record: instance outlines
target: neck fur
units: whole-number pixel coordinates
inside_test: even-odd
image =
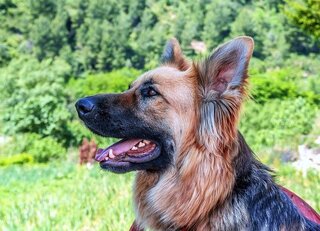
[[[214,145],[202,144],[195,140],[191,141],[183,146],[185,148],[180,150],[176,164],[161,174],[144,172],[139,172],[137,176],[135,188],[135,198],[138,221],[142,224],[158,229],[163,229],[185,227],[193,227],[200,223],[204,223],[205,218],[217,208],[225,202],[231,193],[235,183],[235,174],[233,166],[233,158],[238,152],[238,143],[236,139],[227,142],[217,139]]]

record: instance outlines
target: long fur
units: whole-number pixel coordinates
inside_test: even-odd
[[[150,228],[154,230],[206,230],[227,231],[240,230],[251,231],[264,230],[268,231],[279,230],[320,230],[320,227],[303,216],[288,197],[274,182],[270,170],[258,161],[237,128],[242,105],[248,94],[248,66],[253,50],[253,40],[248,37],[240,37],[218,47],[206,60],[192,63],[186,60],[176,39],[170,40],[165,48],[161,66],[145,73],[132,83],[128,90],[120,94],[101,94],[84,98],[76,104],[79,116],[91,130],[100,135],[126,139],[147,139],[154,143],[156,147],[152,152],[157,156],[150,160],[142,162],[108,160],[100,162],[100,166],[104,169],[119,173],[138,171],[134,188],[134,196],[137,224],[142,228]],[[94,105],[89,111],[83,109],[84,102]],[[149,96],[148,91],[155,93]]]
[[[183,70],[186,77],[193,85],[193,90],[198,93],[193,100],[195,104],[193,109],[194,113],[190,118],[190,113],[185,114],[186,118],[182,119],[179,123],[189,123],[182,137],[177,144],[176,157],[173,164],[164,171],[140,171],[137,175],[134,188],[135,206],[138,224],[142,227],[150,227],[154,230],[178,230],[183,228],[189,230],[316,230],[318,226],[302,216],[286,195],[275,184],[268,168],[256,160],[253,153],[242,136],[237,130],[237,126],[242,103],[247,95],[247,68],[252,49],[245,47],[243,53],[235,53],[231,45],[216,49],[215,53],[205,61],[191,64],[187,71]],[[229,72],[230,68],[234,78],[225,77]],[[171,67],[173,58],[167,57]],[[237,51],[242,44],[235,44]],[[224,60],[225,52],[231,53]],[[176,68],[181,67],[181,58]],[[166,56],[170,55],[170,51],[166,50]],[[212,79],[212,75],[217,77]]]

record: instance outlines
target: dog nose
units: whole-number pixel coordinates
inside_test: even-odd
[[[76,108],[79,114],[84,115],[89,113],[93,110],[94,106],[94,104],[90,99],[86,98],[81,98],[83,99],[78,100],[75,106],[76,106]]]

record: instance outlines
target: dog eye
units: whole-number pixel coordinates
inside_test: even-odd
[[[158,95],[158,93],[154,88],[150,87],[147,88],[142,90],[142,92],[141,92],[144,97],[152,97]]]

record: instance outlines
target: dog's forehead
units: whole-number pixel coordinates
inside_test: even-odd
[[[167,66],[162,66],[155,69],[149,71],[145,73],[136,79],[133,83],[133,85],[137,86],[149,81],[150,81],[156,84],[163,84],[176,82],[184,79],[185,73],[175,68]]]

